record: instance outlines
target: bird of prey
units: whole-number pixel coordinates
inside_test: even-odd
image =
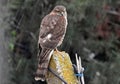
[[[67,15],[66,8],[64,6],[60,5],[59,5],[55,7],[49,14],[44,17],[41,23],[40,28],[39,36],[38,45],[40,49],[40,47],[42,48],[41,52],[38,52],[38,69],[37,69],[35,78],[36,80],[40,80],[44,81],[45,80],[45,76],[47,72],[50,59],[52,54],[55,49],[57,49],[57,47],[61,45],[65,35],[67,27]]]

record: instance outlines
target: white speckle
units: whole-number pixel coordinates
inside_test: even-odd
[[[52,29],[55,27],[52,25],[51,28]]]
[[[48,34],[46,38],[49,39],[52,37],[52,34]]]
[[[49,27],[46,28],[49,29]]]
[[[48,34],[43,40],[43,44],[44,43],[49,40],[50,40],[50,39],[52,36],[52,34]]]
[[[46,40],[47,39],[43,40],[43,43],[47,42],[46,41]]]
[[[53,25],[56,25],[56,21],[54,20],[52,21]]]

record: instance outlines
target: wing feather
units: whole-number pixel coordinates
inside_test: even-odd
[[[65,26],[66,28],[65,23],[66,25],[65,21],[66,22],[64,18],[60,16],[56,15],[47,15],[42,21],[40,30],[39,39],[38,43],[42,46],[40,47],[52,48],[52,49],[56,47],[58,46],[56,45],[58,45],[60,40],[63,39],[64,35],[66,31],[66,30]],[[52,37],[49,39],[46,38],[48,34],[52,34]],[[45,40],[47,41],[44,41]]]

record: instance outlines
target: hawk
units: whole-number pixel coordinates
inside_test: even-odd
[[[52,54],[54,50],[54,49],[58,49],[56,48],[61,45],[65,35],[67,26],[67,15],[66,8],[64,6],[60,5],[59,5],[55,7],[49,14],[44,17],[41,23],[40,28],[39,36],[38,45],[40,49],[40,47],[42,48],[41,52],[42,53],[38,52],[38,67],[35,78],[36,80],[40,80],[44,81],[45,80],[45,76],[47,72],[50,59]]]

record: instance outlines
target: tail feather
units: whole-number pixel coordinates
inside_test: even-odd
[[[53,52],[53,50],[49,49],[43,48],[39,56],[37,57],[39,57],[38,64],[38,68],[35,76],[35,80],[40,80],[44,81],[45,80],[45,76],[47,72],[50,59]]]

